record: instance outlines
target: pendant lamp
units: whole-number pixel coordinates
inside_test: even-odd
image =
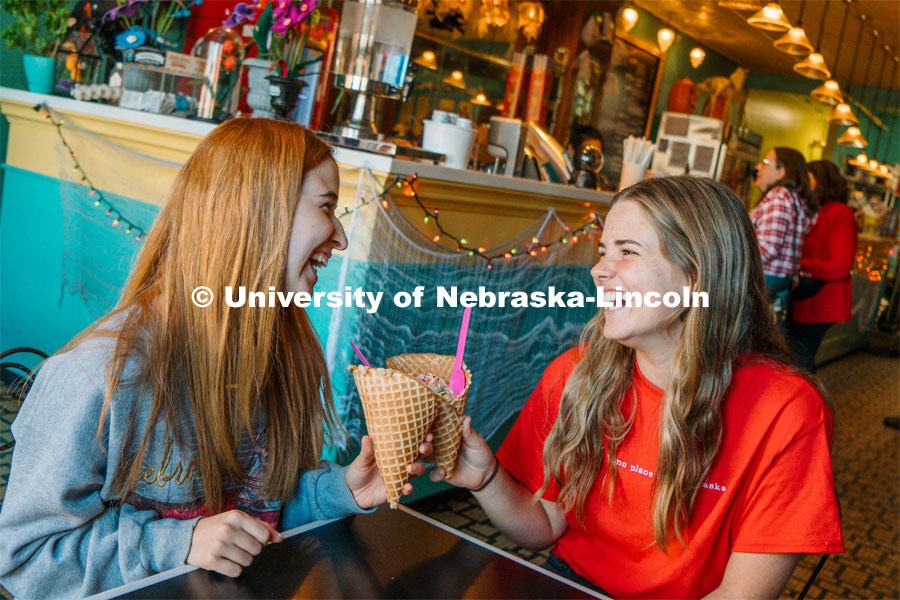
[[[826,104],[837,105],[843,102],[843,97],[838,83],[833,79],[829,79],[823,84],[819,86],[810,92],[811,96],[818,101]]]
[[[661,52],[666,52],[671,46],[675,38],[675,34],[673,30],[667,27],[660,28],[657,33],[658,46]]]
[[[858,124],[859,120],[853,113],[848,103],[845,101],[838,104],[829,116],[828,121],[833,124],[854,126]],[[855,71],[856,60],[858,56],[864,23],[864,15],[861,15],[859,33],[850,72],[850,78]],[[846,131],[843,137],[838,139],[838,143],[850,145],[857,147],[863,147],[868,144],[857,145],[862,137],[861,132],[858,139],[853,136],[846,138],[848,142],[840,142],[847,135]],[[837,62],[834,69],[837,71]],[[848,92],[849,90],[849,79],[848,77]]]
[[[693,48],[690,52],[689,56],[692,67],[696,69],[702,64],[705,58],[706,54],[704,50],[698,46]]]
[[[622,10],[620,18],[623,29],[627,33],[636,25],[639,15],[636,9],[630,4]]]
[[[838,138],[837,143],[839,144],[857,148],[863,148],[868,146],[868,143],[862,135],[860,129],[856,126],[851,126]]]
[[[805,7],[805,0],[802,0],[800,12],[797,25],[792,27],[781,37],[774,41],[775,48],[781,51],[794,56],[806,56],[813,52],[814,49],[808,40],[807,35],[802,26],[802,19]]]
[[[855,157],[848,160],[848,164],[850,164],[863,169],[868,169],[869,160],[864,150]]]
[[[812,79],[827,80],[832,76],[827,67],[823,56],[820,51],[822,42],[822,37],[828,6],[827,1],[823,6],[822,14],[819,31],[817,38],[817,45],[814,52],[793,66],[794,71],[803,76]]]
[[[771,2],[746,20],[752,26],[768,31],[785,32],[791,29],[791,25],[785,16],[781,6],[776,2]]]
[[[837,105],[827,119],[831,123],[838,125],[855,125],[859,123],[858,119],[852,111],[850,106],[846,102],[842,102]]]
[[[463,74],[460,70],[453,70],[451,74],[443,79],[443,83],[444,83],[456,88],[465,89],[466,86]]]
[[[429,50],[425,50],[423,54],[414,60],[415,63],[423,67],[427,68],[431,70],[436,70],[437,66],[436,57],[433,51]]]

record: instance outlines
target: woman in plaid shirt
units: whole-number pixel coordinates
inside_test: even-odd
[[[758,165],[755,183],[764,194],[763,199],[749,214],[756,231],[765,277],[766,290],[781,322],[788,303],[788,298],[798,272],[803,244],[812,220],[818,208],[810,187],[806,161],[800,152],[787,147],[774,147]]]

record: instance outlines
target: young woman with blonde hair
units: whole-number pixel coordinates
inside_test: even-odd
[[[556,359],[548,368],[495,457],[466,420],[458,463],[449,483],[470,488],[494,523],[513,540],[535,549],[555,545],[546,567],[619,598],[777,597],[802,553],[842,552],[843,547],[830,458],[832,416],[817,382],[796,371],[772,320],[752,224],[738,199],[719,183],[692,177],[653,178],[624,190],[614,198],[599,243],[600,260],[591,270],[595,283],[609,292],[682,292],[683,286],[708,293],[709,307],[625,307],[604,309],[585,328],[581,345]],[[431,478],[440,480],[445,473],[437,469]]]
[[[203,139],[181,170],[143,246],[116,309],[80,334],[45,363],[13,426],[16,446],[0,521],[0,581],[12,594],[30,597],[84,596],[187,563],[236,577],[268,543],[282,541],[280,532],[310,521],[363,511],[387,500],[369,439],[363,438],[360,455],[346,468],[318,461],[327,434],[340,432],[321,346],[303,308],[230,308],[223,300],[225,287],[310,293],[333,250],[346,248],[347,239],[335,214],[340,179],[329,147],[308,130],[294,123],[245,118],[226,121]],[[206,285],[218,296],[204,309],[191,300],[194,289]],[[424,471],[422,464],[408,467],[414,475]]]

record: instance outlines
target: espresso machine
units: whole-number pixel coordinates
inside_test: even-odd
[[[552,183],[566,183],[570,176],[560,145],[546,131],[533,121],[524,122],[518,119],[494,116],[489,119],[487,153],[496,159],[491,168],[492,172],[498,175],[530,178]]]
[[[418,0],[346,0],[343,6],[335,53],[332,82],[334,86],[357,94],[350,117],[341,125],[334,128],[333,133],[342,137],[360,139],[379,139],[374,122],[375,98],[406,99],[412,83],[412,73],[408,71],[411,47],[416,27]]]

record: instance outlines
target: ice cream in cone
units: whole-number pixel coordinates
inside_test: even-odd
[[[403,486],[408,480],[407,465],[415,461],[418,454],[418,448],[433,424],[437,413],[437,395],[417,379],[398,370],[351,365],[349,369],[353,376],[360,394],[369,433],[374,445],[376,462],[383,481],[391,508],[395,508],[402,494]]]
[[[387,359],[388,367],[416,378],[432,391],[437,397],[437,416],[431,430],[434,437],[433,441],[435,465],[444,469],[448,478],[452,475],[458,452],[465,409],[466,399],[471,381],[471,374],[463,363],[466,385],[460,396],[454,394],[449,383],[455,363],[455,356],[431,354],[404,354]]]

